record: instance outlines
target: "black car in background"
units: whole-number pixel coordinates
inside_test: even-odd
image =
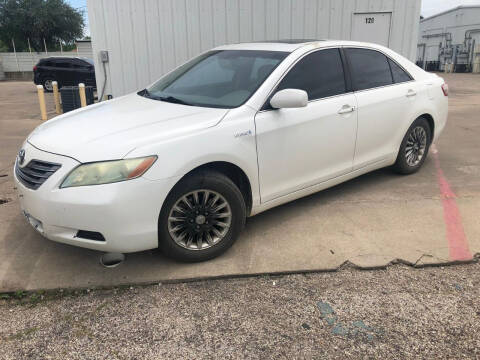
[[[92,86],[96,88],[94,64],[91,59],[78,57],[51,57],[41,59],[33,69],[34,75],[34,83],[38,85],[43,85],[45,91],[50,92],[53,90],[52,82],[57,81],[59,88],[63,86],[76,86],[80,83],[83,83],[87,86]]]

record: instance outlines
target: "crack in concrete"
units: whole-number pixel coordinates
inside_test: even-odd
[[[434,258],[434,256],[430,254],[423,254],[415,261],[416,262],[412,264],[413,267],[417,267],[419,263],[422,259],[426,257],[430,258]]]

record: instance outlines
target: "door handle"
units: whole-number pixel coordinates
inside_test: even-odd
[[[406,95],[408,97],[412,97],[417,95],[417,93],[413,90],[410,89],[410,91],[409,89]]]
[[[338,114],[345,114],[350,113],[354,111],[355,111],[355,107],[353,106],[348,105],[344,105],[338,112]]]

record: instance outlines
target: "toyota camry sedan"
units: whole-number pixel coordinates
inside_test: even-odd
[[[202,261],[218,256],[231,246],[244,226],[247,217],[340,183],[379,168],[390,166],[400,174],[411,174],[419,170],[427,156],[429,148],[445,127],[448,109],[448,88],[442,78],[426,72],[392,50],[378,45],[344,41],[309,41],[304,40],[238,44],[219,47],[204,53],[175,69],[141,91],[64,114],[42,124],[30,134],[20,150],[15,163],[15,180],[23,213],[30,224],[46,238],[63,243],[108,252],[134,252],[159,247],[167,256],[183,261]]]

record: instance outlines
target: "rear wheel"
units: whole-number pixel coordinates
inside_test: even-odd
[[[403,174],[410,174],[416,172],[423,164],[427,156],[432,137],[430,126],[428,122],[425,118],[418,118],[409,128],[403,140],[395,163],[393,167],[396,172]]]
[[[216,257],[228,249],[234,242],[245,223],[246,213],[245,201],[238,187],[227,177],[221,173],[209,171],[194,174],[180,181],[167,197],[159,217],[159,246],[166,256],[182,261],[191,262],[203,261]]]

